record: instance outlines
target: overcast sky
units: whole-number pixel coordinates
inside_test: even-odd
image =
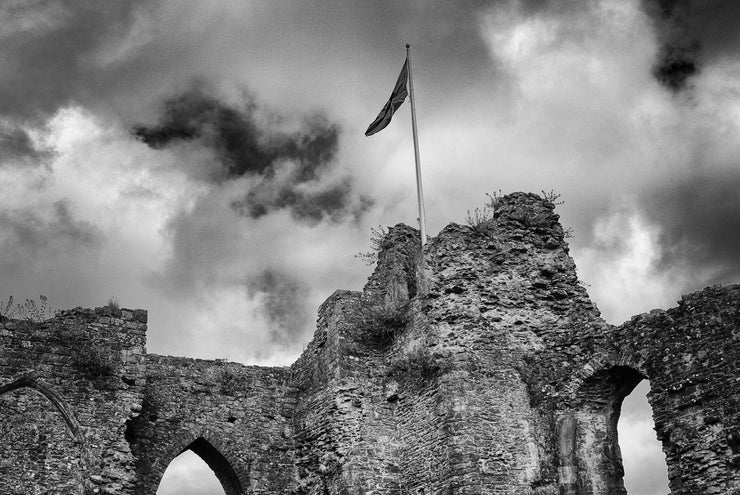
[[[410,117],[405,104],[387,129],[368,139],[363,134],[388,97],[403,62],[406,42],[411,44],[429,232],[434,235],[449,222],[464,222],[466,210],[483,205],[487,191],[557,191],[566,202],[558,208],[565,226],[575,229],[571,247],[583,281],[608,322],[617,323],[652,308],[673,306],[681,294],[712,284],[740,282],[740,139],[740,2],[639,0],[408,2],[381,1],[259,2],[3,0],[0,9],[0,297],[33,298],[46,294],[52,307],[99,306],[115,296],[123,307],[149,309],[149,352],[230,360],[253,364],[290,364],[311,338],[317,307],[335,288],[360,289],[371,270],[352,255],[369,249],[370,226],[414,223],[417,216]]]

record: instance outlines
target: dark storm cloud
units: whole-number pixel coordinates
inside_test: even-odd
[[[262,173],[267,169],[275,158],[274,152],[267,148],[254,120],[255,104],[251,101],[246,101],[243,108],[237,109],[225,105],[199,88],[194,88],[189,91],[164,102],[162,114],[157,125],[148,127],[143,125],[135,126],[132,131],[134,135],[153,148],[159,149],[184,141],[196,141],[215,152],[223,168],[221,176],[214,179],[235,177],[249,173]]]
[[[694,276],[695,287],[686,288],[694,290],[708,284],[736,282],[740,274],[740,196],[740,171],[723,175],[695,176],[677,183],[663,186],[651,192],[644,204],[647,215],[662,228],[660,242],[662,252],[661,263],[663,269],[681,267]]]
[[[252,179],[248,190],[243,198],[233,202],[233,209],[243,215],[258,218],[278,209],[289,209],[296,220],[315,223],[325,218],[338,222],[349,216],[357,219],[372,205],[371,200],[353,192],[351,179],[347,178],[324,181],[324,175],[329,173],[338,148],[339,128],[324,117],[315,115],[305,120],[301,129],[292,133],[281,133],[262,130],[255,119],[256,103],[250,98],[239,108],[226,104],[208,94],[199,86],[166,101],[158,124],[154,126],[135,126],[131,132],[152,148],[158,149],[184,142],[193,142],[212,151],[221,166],[220,171],[212,178],[215,182],[247,176]]]
[[[335,156],[338,146],[339,128],[320,116],[315,116],[307,120],[302,130],[290,135],[262,132],[255,120],[256,103],[248,98],[240,109],[225,104],[207,93],[201,87],[196,87],[165,102],[159,123],[155,126],[136,125],[131,132],[152,148],[158,149],[183,141],[196,141],[215,152],[223,166],[225,178],[230,178],[251,174],[270,173],[274,161],[290,159],[298,162],[299,168],[296,179],[300,181],[315,179]]]
[[[655,25],[660,45],[653,73],[657,80],[666,87],[674,91],[682,90],[687,84],[690,77],[698,72],[704,65],[723,55],[730,54],[737,54],[740,47],[740,3],[733,0],[643,0],[642,4],[646,13],[651,17]]]
[[[162,114],[157,125],[153,126],[136,125],[132,130],[133,134],[152,148],[159,149],[185,141],[195,141],[215,152],[223,168],[221,176],[214,179],[230,178],[250,173],[262,174],[277,157],[276,150],[271,149],[265,141],[266,137],[260,131],[254,120],[255,103],[248,99],[242,108],[237,109],[226,105],[200,88],[196,87],[180,95],[169,99],[164,102]]]
[[[273,342],[281,344],[288,344],[295,343],[297,338],[301,336],[307,328],[311,328],[313,310],[309,306],[309,291],[307,286],[301,282],[292,278],[285,274],[273,269],[267,269],[255,277],[247,281],[246,285],[249,298],[260,298],[261,304],[261,310],[270,328],[270,337]]]
[[[51,212],[45,215],[29,208],[5,211],[0,211],[0,258],[4,264],[14,264],[21,258],[75,253],[79,250],[94,250],[100,247],[104,240],[102,232],[92,224],[74,219],[65,201],[56,201]]]

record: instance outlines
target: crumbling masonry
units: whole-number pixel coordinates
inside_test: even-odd
[[[377,268],[362,292],[337,291],[321,306],[315,337],[293,366],[270,368],[149,354],[145,352],[146,311],[110,308],[68,310],[41,324],[4,320],[0,326],[0,494],[59,493],[154,494],[165,469],[176,455],[190,448],[213,469],[228,494],[623,494],[622,466],[616,428],[622,400],[641,379],[649,379],[655,428],[666,457],[672,494],[740,494],[740,286],[714,287],[683,297],[676,308],[639,315],[617,328],[604,322],[579,281],[552,204],[534,195],[518,193],[502,198],[492,222],[474,228],[451,224],[427,244],[421,264],[416,230],[400,225],[393,228],[382,243]]]

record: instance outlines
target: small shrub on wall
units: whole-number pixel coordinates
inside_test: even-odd
[[[39,304],[33,299],[26,299],[23,304],[14,304],[14,297],[11,295],[6,303],[0,302],[0,322],[4,319],[15,319],[30,323],[38,323],[43,322],[50,318],[54,315],[52,311],[48,306],[48,298],[43,295],[39,295]]]
[[[228,369],[222,369],[217,378],[220,393],[224,395],[235,396],[238,392],[240,390],[240,386],[237,377],[234,372]]]
[[[72,364],[84,377],[90,380],[97,386],[103,385],[109,377],[113,376],[114,372],[114,356],[112,351],[108,349],[103,349],[88,341],[78,341],[76,345],[73,347]]]
[[[83,378],[91,381],[96,388],[101,389],[107,385],[111,377],[115,376],[116,369],[119,359],[118,351],[104,343],[97,344],[87,336],[77,331],[66,329],[57,329],[51,336],[59,347],[69,349],[71,359],[70,364]]]
[[[495,227],[495,213],[502,196],[501,189],[491,194],[487,193],[488,201],[482,208],[475,208],[472,212],[468,209],[466,219],[467,224],[475,231],[481,233],[490,233]]]
[[[410,315],[408,303],[398,306],[392,306],[381,304],[363,303],[356,317],[355,321],[352,322],[359,332],[358,338],[362,341],[374,347],[383,348],[391,345],[395,339],[408,325],[410,321]]]

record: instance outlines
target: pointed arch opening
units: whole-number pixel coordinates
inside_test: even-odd
[[[186,494],[197,494],[208,493],[208,495],[243,495],[242,486],[235,471],[226,457],[216,448],[203,437],[199,437],[183,449],[173,461],[167,467],[157,490],[157,495]],[[187,477],[195,482],[184,479],[187,475]],[[220,492],[218,486],[214,481],[220,485]]]
[[[186,450],[172,460],[166,469],[159,483],[156,493],[158,495],[225,495],[225,491],[215,474],[202,459],[190,450]]]

